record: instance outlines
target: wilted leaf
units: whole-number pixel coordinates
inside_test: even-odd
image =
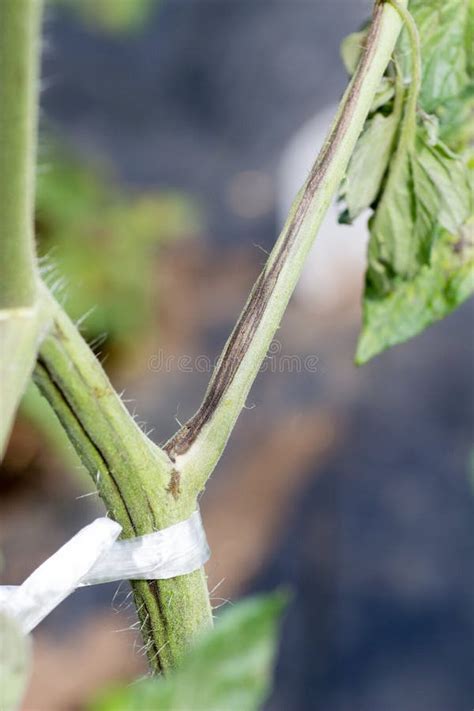
[[[421,183],[425,178],[430,181],[438,193],[439,199],[436,212],[437,220],[441,226],[454,233],[469,217],[472,206],[472,197],[466,167],[462,159],[451,151],[443,144],[439,142],[434,145],[430,145],[422,131],[418,133],[414,163],[417,167],[418,173],[415,177],[415,189],[417,193],[421,192]]]
[[[472,43],[472,34],[469,40],[467,33],[468,7],[471,0],[410,0],[409,8],[417,25],[421,40],[421,54],[423,69],[422,83],[419,101],[425,112],[434,113],[441,104],[459,95],[465,88],[468,82],[469,43]],[[411,77],[411,53],[406,30],[403,30],[399,43],[398,55],[403,66],[405,76]]]
[[[465,165],[459,157],[451,153],[443,144],[429,145],[424,130],[419,128],[414,149],[397,151],[384,192],[370,225],[371,234],[368,253],[368,264],[364,302],[364,320],[356,357],[357,363],[362,363],[382,350],[415,334],[450,311],[467,297],[469,291],[466,287],[467,267],[471,260],[470,243],[466,225],[472,212],[472,197]],[[453,244],[463,244],[463,250],[454,248]],[[454,289],[460,278],[463,288]],[[463,276],[456,277],[456,270],[462,271]]]
[[[347,210],[341,217],[342,222],[351,222],[364,210],[371,206],[379,193],[382,180],[385,174],[393,148],[393,144],[399,120],[398,116],[392,113],[387,117],[380,113],[376,113],[373,118],[369,119],[352,155],[341,191],[341,197],[345,202]]]
[[[474,145],[474,82],[465,89],[463,93],[445,103],[438,109],[437,114],[440,118],[439,135],[441,139],[453,150],[459,153],[467,151],[472,154]]]
[[[470,216],[471,199],[466,169],[461,159],[452,153],[441,143],[430,147],[423,129],[419,129],[414,147],[400,144],[390,166],[388,179],[378,206],[370,222],[371,237],[369,244],[367,282],[369,289],[381,296],[390,292],[394,281],[399,278],[409,279],[415,276],[421,266],[429,262],[433,242],[436,236],[437,225],[455,233]]]
[[[423,111],[438,116],[440,122],[439,133],[441,140],[459,153],[473,144],[474,136],[474,0],[411,0],[410,9],[418,26],[421,39],[421,52],[423,68],[422,83],[419,99],[420,106]],[[398,58],[405,68],[405,76],[410,77],[410,53],[406,31],[402,33],[399,43]]]
[[[472,223],[462,228],[457,236],[452,236],[445,230],[439,235],[433,250],[430,264],[424,265],[414,279],[410,281],[399,279],[388,296],[381,298],[366,296],[364,302],[364,325],[357,347],[356,362],[362,364],[386,348],[402,342],[418,334],[431,324],[443,318],[474,293],[474,232]]]
[[[394,70],[409,84],[398,127],[391,98],[370,116],[354,152],[341,193],[347,207],[340,220],[349,222],[366,207],[373,206],[374,212],[369,221],[370,236],[363,310],[364,318],[356,358],[360,364],[388,347],[412,336],[453,309],[465,299],[472,290],[472,256],[467,226],[473,213],[472,181],[468,175],[474,127],[474,103],[472,30],[474,26],[474,0],[411,0],[409,6],[420,35],[421,85],[411,83],[414,47],[410,45],[408,29],[403,30],[396,50],[394,63],[387,71],[386,80],[390,80]],[[363,42],[363,37],[351,36],[343,44],[346,65],[351,69],[357,59],[357,49]],[[383,131],[383,126],[388,127],[388,138]],[[452,152],[453,148],[462,151],[462,155]],[[398,88],[394,105],[401,94]]]
[[[278,625],[285,603],[285,595],[276,594],[269,596],[248,599],[226,610],[214,629],[204,635],[185,659],[175,673],[164,679],[146,680],[124,690],[112,692],[92,706],[93,711],[141,711],[154,709],[163,711],[256,711],[265,699],[270,689],[272,666],[276,648]]]
[[[367,276],[366,281],[375,292],[383,294],[390,290],[390,283],[393,273],[408,277],[413,275],[416,269],[416,254],[419,248],[419,237],[414,238],[415,216],[412,208],[413,188],[410,153],[406,147],[400,144],[391,162],[387,181],[375,213],[370,222],[371,237],[369,242]]]

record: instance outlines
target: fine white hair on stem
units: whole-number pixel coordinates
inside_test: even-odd
[[[80,495],[75,497],[76,502],[78,500],[79,500],[91,497],[92,496],[96,496],[99,494],[98,490],[94,490]]]
[[[235,603],[230,600],[230,599],[218,597],[215,597],[211,598],[211,601],[217,601],[221,603],[218,605],[213,605],[212,607],[213,611],[217,610],[227,604],[233,606]]]
[[[92,314],[96,311],[98,305],[94,305],[88,309],[84,314],[75,321],[76,329],[77,327],[80,332],[83,325]]]
[[[219,360],[200,408],[161,449],[145,438],[136,423],[136,412],[130,417],[92,352],[56,301],[43,289],[52,324],[49,336],[41,344],[35,379],[53,407],[67,432],[94,477],[98,463],[103,473],[101,492],[106,504],[126,530],[142,530],[158,524],[167,526],[195,510],[196,501],[219,459],[282,318],[322,219],[343,177],[397,39],[401,25],[400,19],[389,3],[376,1],[372,23],[358,68],[343,98],[324,148],[315,162],[308,179],[296,198],[283,231],[255,285]],[[134,585],[139,604],[139,615],[146,642],[142,649],[151,656],[150,661],[156,671],[171,668],[179,659],[193,635],[210,621],[211,613],[205,575],[202,570],[193,575],[176,577],[172,582]],[[9,87],[13,105],[17,87],[11,80]],[[16,0],[2,0],[0,12],[7,1],[12,8],[17,8]],[[87,397],[88,392],[94,398],[92,407]],[[0,146],[9,147],[12,142],[4,141]],[[7,36],[0,21],[0,34]],[[15,293],[18,284],[9,283]],[[183,600],[193,600],[191,605],[183,604]],[[5,63],[0,62],[0,74]]]
[[[151,658],[151,661],[156,659],[159,658],[160,655],[164,648],[169,644],[169,640],[168,640],[164,642],[164,644],[159,647],[155,653]]]
[[[226,579],[226,577],[223,577],[212,589],[211,591],[210,589],[209,595],[212,596],[215,591],[223,584]]]
[[[267,250],[261,245],[257,243],[253,243],[253,246],[257,249],[264,253],[267,257],[269,256],[270,252]]]
[[[101,346],[105,343],[108,337],[108,336],[107,332],[103,332],[97,335],[88,342],[90,347],[94,352]]]

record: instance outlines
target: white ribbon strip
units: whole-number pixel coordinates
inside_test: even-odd
[[[160,531],[139,537],[117,541],[122,528],[119,524],[107,518],[99,518],[81,530],[38,568],[19,586],[0,586],[0,609],[17,620],[26,634],[36,627],[47,615],[78,587],[127,579],[165,579],[187,574],[201,567],[209,558],[210,553],[199,511],[195,511],[190,518]]]

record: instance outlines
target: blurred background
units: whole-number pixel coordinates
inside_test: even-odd
[[[339,42],[370,16],[370,0],[55,0],[46,7],[37,219],[38,248],[49,279],[103,361],[114,384],[155,442],[164,442],[197,408],[216,359],[276,236],[290,202],[316,154],[347,78],[339,57]],[[472,303],[421,335],[357,370],[352,363],[359,322],[366,236],[364,218],[351,228],[336,225],[336,206],[327,218],[298,288],[224,456],[200,503],[213,554],[207,568],[214,607],[252,592],[289,584],[295,593],[284,626],[269,711],[441,711],[472,708],[474,701],[474,645],[473,356]],[[26,395],[0,476],[0,541],[2,582],[18,583],[80,527],[103,512],[92,486],[40,396],[31,389]],[[28,711],[78,711],[105,685],[133,679],[147,672],[126,583],[82,589],[65,602],[35,631],[35,669],[24,708]],[[183,368],[182,355],[189,356],[194,366]]]

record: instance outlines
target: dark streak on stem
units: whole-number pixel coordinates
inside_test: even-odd
[[[83,439],[87,441],[102,466],[102,472],[108,477],[116,492],[116,497],[121,503],[126,513],[129,525],[135,536],[138,535],[130,512],[127,505],[127,499],[122,494],[119,486],[113,475],[112,468],[109,464],[105,455],[91,438],[75,412],[68,399],[67,395],[61,387],[61,385],[48,368],[47,362],[39,354],[33,377],[36,383],[59,417],[55,402],[58,398],[67,410],[68,416],[80,429]],[[155,582],[140,581],[133,584],[135,591],[140,597],[140,603],[137,607],[138,613],[142,619],[142,628],[149,627],[150,614],[145,597],[141,595],[138,588],[147,585],[152,593],[162,619],[166,622],[166,618],[163,614],[159,589]],[[154,636],[150,628],[146,637],[150,642],[150,649],[153,645],[153,655],[149,654],[157,671],[161,672],[159,652],[154,641]],[[70,422],[62,421],[67,432],[70,426]],[[147,500],[148,507],[152,518],[153,512]],[[42,381],[37,375],[41,375]]]
[[[90,437],[88,433],[77,416],[60,384],[54,377],[49,369],[45,360],[39,355],[37,361],[36,369],[41,373],[44,379],[48,381],[50,387],[54,392],[54,396],[60,399],[67,410],[69,415],[80,429],[84,439],[86,439],[103,466],[103,470],[110,479],[116,491],[117,497],[121,502],[127,514],[128,522],[135,536],[137,535],[130,512],[127,507],[127,503],[120,493],[120,489],[115,479],[108,463],[106,457],[97,445]],[[48,393],[42,383],[38,383],[38,379],[34,374],[34,378],[44,395],[52,405],[53,403],[52,393]]]
[[[293,247],[297,241],[298,234],[319,187],[328,170],[345,134],[347,127],[351,120],[360,91],[375,50],[380,30],[383,8],[383,2],[376,2],[370,31],[365,44],[365,50],[351,84],[344,107],[329,137],[313,167],[305,186],[303,194],[292,220],[273,260],[271,255],[269,262],[259,276],[254,286],[249,299],[227,343],[200,408],[166,444],[164,448],[174,463],[176,456],[185,453],[197,438],[205,424],[209,422],[226,391],[230,386],[262,320],[278,279]]]
[[[171,473],[170,480],[169,484],[167,488],[167,492],[171,494],[176,501],[181,493],[181,477],[179,471],[174,467]]]

